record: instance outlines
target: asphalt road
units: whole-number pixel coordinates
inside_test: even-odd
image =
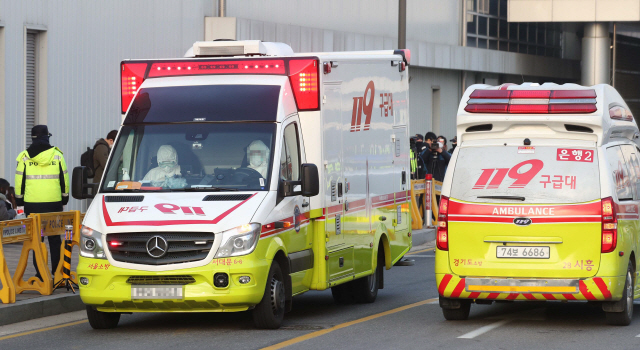
[[[307,293],[294,299],[294,310],[285,316],[284,326],[279,331],[254,330],[249,313],[221,314],[145,314],[123,315],[117,329],[98,331],[92,330],[86,320],[84,311],[71,313],[0,327],[0,350],[60,348],[67,349],[154,349],[279,349],[441,349],[640,349],[640,300],[636,302],[634,323],[627,327],[607,326],[600,308],[583,303],[539,302],[516,302],[472,306],[470,319],[466,321],[445,321],[439,308],[433,271],[434,263],[433,251],[425,251],[423,246],[410,256],[416,261],[415,266],[394,268],[385,272],[385,289],[380,291],[376,302],[372,304],[335,305],[329,291]]]

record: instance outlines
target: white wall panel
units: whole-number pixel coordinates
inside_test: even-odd
[[[0,0],[0,21],[4,23],[5,47],[5,67],[4,71],[5,87],[5,124],[0,126],[5,129],[5,139],[0,141],[0,152],[4,152],[5,166],[0,176],[6,178],[13,184],[16,156],[25,148],[24,115],[24,28],[31,26],[46,28],[47,40],[47,78],[45,82],[47,91],[47,124],[53,136],[50,142],[63,150],[69,169],[79,165],[80,154],[110,130],[118,127],[120,123],[120,90],[119,71],[120,61],[129,58],[148,58],[181,57],[194,41],[203,40],[204,30],[204,17],[214,15],[214,0],[135,0],[92,1],[72,0]],[[70,209],[80,209],[79,202],[72,199]]]

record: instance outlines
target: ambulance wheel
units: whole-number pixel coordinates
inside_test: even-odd
[[[383,264],[380,262],[384,262],[384,257],[381,261],[380,257],[380,253],[378,256],[376,266],[374,273],[366,277],[361,278],[352,282],[355,284],[355,297],[358,302],[365,303],[372,303],[376,300],[379,288],[381,278],[383,278]]]
[[[459,300],[460,304],[459,308],[448,308],[442,307],[442,310],[444,318],[451,321],[456,320],[467,320],[469,316],[471,304],[471,300]]]
[[[282,271],[278,263],[274,261],[271,266],[265,288],[265,292],[261,301],[253,310],[252,314],[254,324],[257,328],[264,329],[276,329],[280,328],[285,312],[286,296],[284,278]]]
[[[624,310],[620,312],[606,312],[606,323],[610,325],[614,325],[627,326],[631,323],[633,316],[633,306],[634,296],[633,269],[630,261],[627,272],[625,284],[621,301],[624,303]]]
[[[86,311],[87,315],[90,325],[93,329],[112,329],[117,327],[121,314],[116,312],[103,312],[99,311],[92,306],[86,305]]]

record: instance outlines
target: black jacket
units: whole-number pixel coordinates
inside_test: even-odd
[[[434,158],[432,153],[427,149],[421,155],[422,158],[426,167],[426,171],[428,174],[432,174],[434,180],[443,181],[451,156],[448,152],[444,151],[440,153],[438,153],[436,158]]]

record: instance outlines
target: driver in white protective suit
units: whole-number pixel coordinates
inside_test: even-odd
[[[143,179],[143,182],[151,182],[152,186],[176,188],[183,187],[183,186],[173,187],[173,179],[177,177],[181,177],[180,166],[178,163],[178,156],[176,151],[171,145],[161,145],[157,153],[157,160],[158,166],[150,170]]]
[[[269,154],[270,152],[268,148],[263,142],[259,140],[254,140],[247,148],[247,159],[249,163],[247,167],[255,170],[261,174],[263,178],[267,179],[267,175],[269,164]]]

